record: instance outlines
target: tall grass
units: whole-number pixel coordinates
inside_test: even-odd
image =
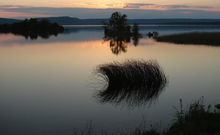
[[[180,100],[180,109],[176,111],[176,120],[172,125],[165,135],[219,135],[220,133],[220,114],[215,111],[216,110],[210,110],[212,109],[211,105],[208,105],[208,106],[204,104],[204,99],[202,96],[202,98],[196,101],[191,104],[190,105],[188,109],[184,111],[183,107],[182,106],[182,100]]]
[[[100,65],[97,70],[97,71],[101,76],[103,79],[107,84],[108,85],[101,90],[100,90],[98,94],[97,95],[98,99],[101,103],[105,103],[108,102],[116,104],[120,104],[124,103],[130,106],[136,106],[141,105],[147,103],[149,103],[158,97],[163,88],[165,87],[167,80],[165,75],[156,61],[145,61],[137,60],[139,61],[132,60],[128,60],[127,62],[121,63],[116,62],[108,64]]]

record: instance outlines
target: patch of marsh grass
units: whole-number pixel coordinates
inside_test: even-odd
[[[104,89],[100,90],[97,96],[100,102],[103,103],[109,102],[114,104],[125,103],[128,105],[136,106],[150,102],[157,98],[166,84],[167,80],[165,75],[156,61],[149,61],[137,60],[139,61],[133,60],[128,60],[127,62],[121,63],[116,62],[108,64],[100,65],[97,70],[97,71],[105,81],[107,85]]]
[[[220,46],[220,32],[192,32],[190,33],[177,34],[169,35],[159,36],[154,39],[159,42],[168,42],[178,44],[186,44],[205,45],[216,46]]]

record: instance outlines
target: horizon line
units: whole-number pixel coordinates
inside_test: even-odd
[[[107,18],[83,18],[71,16],[67,16],[63,15],[65,16],[51,16],[39,17],[41,16],[37,17],[26,17],[22,18],[10,17],[12,18],[6,17],[0,17],[0,19],[11,19],[20,20],[29,19],[34,18],[32,19],[39,18],[60,18],[64,17],[62,18],[66,17],[70,18],[74,18],[82,20],[91,19],[95,20],[96,19],[109,19],[109,17]],[[129,18],[126,20],[152,20],[163,19],[161,20],[165,19],[168,20],[168,19],[172,20],[173,19],[180,19],[178,20],[182,19],[186,19],[199,20],[220,20],[220,18],[191,18],[187,17],[189,18],[185,17],[187,18],[181,17],[183,18],[178,18],[172,17],[174,18],[169,17],[167,18]]]

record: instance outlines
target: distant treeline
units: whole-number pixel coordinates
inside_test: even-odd
[[[4,24],[0,25],[0,33],[11,33],[19,35],[22,35],[26,37],[26,38],[30,37],[31,39],[35,39],[39,36],[43,38],[47,38],[51,35],[56,35],[59,33],[65,32],[64,31],[64,27],[59,25],[56,23],[51,23],[47,20],[42,20],[38,21],[37,19],[25,19],[24,21],[12,23],[13,24]]]
[[[128,19],[128,24],[135,24],[133,23],[140,24],[160,24],[171,25],[175,24],[180,25],[220,25],[220,19]],[[53,17],[39,18],[35,18],[38,20],[42,20],[46,19],[53,23],[57,23],[61,25],[100,25],[109,20],[107,18],[97,19],[81,19],[73,17],[63,16],[65,17]],[[0,18],[0,24],[11,23],[17,22],[22,20]]]

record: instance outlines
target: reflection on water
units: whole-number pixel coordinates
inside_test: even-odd
[[[26,31],[22,31],[20,32],[14,32],[9,34],[13,34],[19,36],[23,36],[26,40],[30,39],[31,40],[36,40],[40,38],[44,39],[48,39],[52,36],[58,37],[57,36],[60,32],[55,31],[51,32],[45,32],[47,31],[41,32]],[[8,32],[0,32],[1,35],[10,33]]]
[[[107,86],[97,94],[98,100],[102,103],[107,103],[109,102],[117,105],[125,103],[126,105],[134,107],[137,106],[145,104],[150,103],[157,98],[162,90],[165,86],[167,81],[165,76],[156,61],[136,61],[132,60],[134,61],[128,61],[124,63],[116,63],[102,65],[98,67],[98,72],[106,82]]]
[[[50,38],[50,36],[55,36],[55,37],[59,34],[57,33],[21,33],[19,34],[15,34],[17,35],[21,35],[25,37],[25,39],[35,40],[39,38],[46,39]]]

